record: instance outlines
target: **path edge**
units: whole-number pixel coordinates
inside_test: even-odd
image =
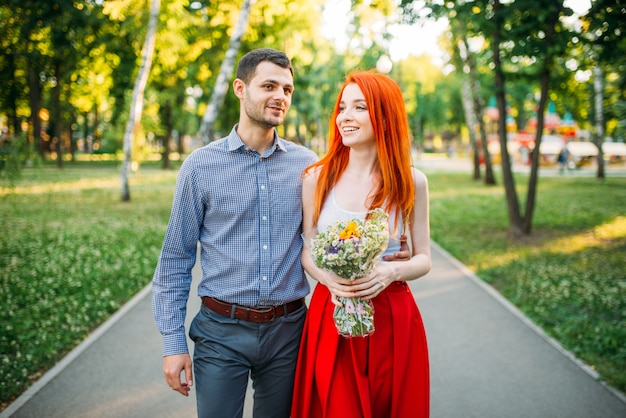
[[[471,270],[438,244],[431,240],[431,245],[434,247],[457,268],[461,270],[465,276],[480,287],[493,298],[544,340],[555,349],[570,360],[616,397],[626,404],[626,395],[617,389],[611,386],[601,379],[599,373],[593,368],[582,360],[577,357],[571,352],[563,347],[560,342],[550,336],[540,327],[529,318],[519,309],[498,292],[495,288],[480,278]]]
[[[137,293],[126,303],[102,324],[89,334],[88,337],[73,349],[32,385],[15,400],[3,411],[0,414],[0,418],[9,418],[23,406],[43,388],[58,375],[93,344],[97,341],[122,318],[140,302],[151,293],[151,282]]]

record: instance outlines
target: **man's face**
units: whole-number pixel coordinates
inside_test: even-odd
[[[293,78],[289,69],[281,67],[270,62],[264,61],[257,66],[254,76],[248,85],[243,86],[243,107],[245,115],[252,123],[265,128],[273,128],[283,123],[286,114],[290,106],[292,95],[294,89]]]

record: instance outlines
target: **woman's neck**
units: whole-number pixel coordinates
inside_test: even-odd
[[[359,151],[351,149],[348,163],[344,172],[345,173],[349,173],[360,176],[373,176],[379,171],[378,164],[377,153],[375,149],[373,151],[370,149]]]

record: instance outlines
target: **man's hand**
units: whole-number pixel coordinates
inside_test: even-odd
[[[410,260],[411,256],[407,242],[407,238],[406,235],[402,235],[400,238],[401,245],[400,250],[392,255],[388,255],[383,257],[383,261],[405,261]]]
[[[165,379],[169,387],[187,397],[193,383],[192,363],[189,354],[185,353],[186,354],[181,354],[166,356],[163,359],[163,370],[165,377]],[[184,370],[184,380],[181,381],[181,374]]]

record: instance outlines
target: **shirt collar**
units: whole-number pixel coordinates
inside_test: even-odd
[[[235,151],[241,149],[246,149],[247,147],[243,142],[239,136],[236,130],[238,125],[236,124],[231,131],[227,139],[227,145],[228,151]],[[270,155],[277,149],[286,152],[286,148],[283,142],[284,140],[278,136],[276,131],[274,128],[274,138],[273,145],[267,149],[264,155],[266,156]]]

